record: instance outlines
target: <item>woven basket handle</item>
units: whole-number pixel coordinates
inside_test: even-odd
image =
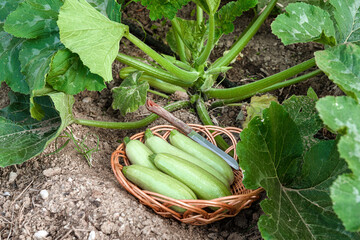
[[[182,121],[166,110],[152,101],[148,99],[146,102],[146,108],[150,111],[158,115],[166,120],[174,126],[178,128],[184,132],[185,134],[189,134],[192,130],[192,128],[190,127]]]

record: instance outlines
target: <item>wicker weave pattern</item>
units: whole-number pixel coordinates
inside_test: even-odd
[[[141,203],[152,208],[155,212],[164,217],[172,217],[184,223],[195,225],[205,225],[222,219],[228,217],[232,217],[238,214],[241,210],[249,207],[251,203],[258,199],[260,192],[264,189],[250,190],[245,189],[242,183],[242,175],[241,171],[234,171],[235,178],[234,182],[231,186],[231,190],[233,195],[211,200],[178,200],[166,196],[141,189],[127,180],[121,171],[123,167],[122,162],[126,165],[131,165],[127,157],[126,157],[124,144],[121,144],[113,153],[111,157],[111,163],[115,176],[121,185],[130,193],[140,200]],[[234,135],[240,133],[242,129],[231,127],[227,128],[223,128],[215,126],[205,126],[193,124],[189,124],[194,130],[204,135],[211,143],[216,144],[214,137],[218,135],[229,138],[232,144],[226,151],[228,153],[235,148],[237,141]],[[151,128],[154,134],[166,140],[171,132],[175,127],[168,125],[162,125]],[[129,138],[136,139],[144,142],[144,131]],[[179,213],[171,209],[170,206],[178,206],[187,210],[183,213]],[[207,207],[218,207],[219,209],[213,212]],[[237,159],[236,152],[234,150],[234,158]]]

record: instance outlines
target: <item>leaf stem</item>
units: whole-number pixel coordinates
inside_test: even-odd
[[[116,60],[129,66],[136,68],[137,70],[144,71],[146,74],[162,80],[166,82],[174,84],[179,86],[183,86],[187,87],[192,85],[192,81],[184,81],[180,78],[176,77],[160,68],[156,68],[148,64],[142,62],[134,58],[129,56],[122,53],[118,53]]]
[[[82,125],[94,127],[104,128],[115,129],[134,129],[144,127],[156,120],[159,116],[155,114],[150,114],[150,115],[138,121],[130,122],[109,122],[92,120],[82,119],[75,119],[75,123]],[[172,103],[164,107],[167,111],[174,111],[189,106],[190,102],[188,101],[179,101]]]
[[[215,19],[214,14],[210,14],[209,17],[209,34],[208,39],[206,45],[201,54],[196,61],[196,66],[200,66],[204,64],[207,60],[209,57],[214,46],[215,36]]]
[[[203,21],[203,11],[201,7],[197,5],[196,8],[196,20],[198,25],[201,26]]]
[[[322,71],[318,69],[316,70],[311,72],[295,78],[283,82],[277,83],[271,86],[258,91],[257,93],[264,93],[268,92],[285,87],[298,83],[313,77],[322,73]],[[222,106],[241,101],[250,97],[254,95],[255,94],[247,94],[249,95],[245,95],[229,99],[217,101],[212,103],[210,107],[210,109],[211,109]]]
[[[173,64],[166,59],[136,37],[130,33],[123,35],[130,41],[138,47],[155,61],[168,71],[170,72],[187,83],[193,83],[198,78],[199,74],[198,72],[194,71],[190,72],[182,69]]]
[[[222,57],[216,60],[210,67],[211,68],[217,68],[223,66],[228,66],[232,61],[244,48],[256,33],[273,9],[277,2],[277,0],[271,0],[271,1],[267,6],[263,12],[255,21],[242,37],[240,40],[236,41],[234,45],[230,48],[229,52]]]
[[[185,50],[185,46],[183,41],[181,37],[181,33],[179,24],[176,17],[172,19],[171,22],[174,29],[174,33],[177,47],[177,50],[181,61],[183,62],[187,62],[186,54]]]
[[[219,89],[211,88],[205,91],[206,95],[211,98],[229,99],[232,98],[240,98],[243,96],[249,96],[253,95],[257,93],[261,90],[283,81],[310,68],[316,65],[314,57],[311,59],[306,61],[283,71],[263,79],[244,85],[228,89]]]
[[[149,92],[162,97],[168,99],[169,99],[169,96],[165,94],[159,92],[151,89],[148,89],[148,93]]]

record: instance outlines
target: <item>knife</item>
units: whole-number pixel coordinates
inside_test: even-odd
[[[237,170],[239,170],[239,165],[236,160],[219,148],[207,140],[195,131],[189,126],[185,123],[163,108],[152,101],[148,99],[146,102],[146,108],[150,111],[160,116],[176,127],[180,129],[189,137],[196,142],[210,150],[219,156],[223,159],[233,168]]]

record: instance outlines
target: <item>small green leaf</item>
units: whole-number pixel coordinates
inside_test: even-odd
[[[60,8],[63,3],[61,0],[25,0],[24,2],[20,3],[16,10],[11,13],[6,19],[5,25],[4,27],[7,32],[17,37],[24,38],[34,38],[46,35],[53,32],[57,32],[58,30],[56,22],[57,21],[58,13]]]
[[[22,44],[22,49],[19,55],[19,59],[21,63],[21,70],[26,77],[26,81],[28,84],[31,91],[41,89],[45,86],[45,79],[46,75],[50,69],[50,65],[52,57],[58,50],[64,48],[59,39],[58,33],[53,33],[45,37],[36,39],[28,40]]]
[[[266,191],[268,198],[260,203],[265,214],[260,217],[258,224],[259,229],[264,239],[352,239],[360,239],[359,234],[346,232],[341,222],[333,211],[329,191],[329,187],[336,177],[347,170],[347,166],[337,153],[336,141],[323,141],[314,146],[303,156],[302,140],[297,126],[282,106],[272,102],[271,107],[263,112],[264,119],[254,118],[249,124],[248,128],[244,129],[240,136],[241,140],[237,145],[237,152],[241,167],[244,171],[244,178],[243,182],[247,188],[253,189],[262,186]]]
[[[161,19],[164,17],[170,19],[170,20],[174,18],[179,9],[180,9],[185,5],[191,1],[189,0],[135,0],[135,2],[137,2],[141,1],[141,4],[147,8],[150,12],[150,19],[154,21],[154,20]]]
[[[360,231],[360,179],[359,175],[356,176],[352,174],[344,174],[339,176],[330,188],[331,192],[331,198],[333,202],[333,206],[334,210],[339,217],[343,222],[347,230],[357,232],[355,231]]]
[[[317,101],[319,99],[316,93],[312,87],[309,87],[308,91],[307,92],[307,96],[311,99],[315,101]]]
[[[73,53],[66,49],[60,50],[53,56],[51,63],[51,67],[46,79],[47,83],[51,85],[54,89],[60,91],[73,95],[85,90],[86,89],[92,91],[100,91],[106,86],[103,79],[99,76],[95,74],[92,74],[86,66],[84,66],[77,54]]]
[[[343,135],[340,139],[338,146],[340,154],[340,156],[346,160],[349,166],[352,171],[360,176],[360,123],[359,119],[360,113],[360,105],[352,98],[343,96],[339,97],[328,96],[319,100],[316,106],[320,114],[321,118],[328,127],[334,131],[337,131]]]
[[[4,32],[0,23],[0,83],[4,80],[7,84],[13,91],[18,92],[25,94],[29,94],[29,87],[25,80],[25,76],[21,72],[19,57],[19,53],[22,45],[25,40],[23,39],[16,38],[9,34]]]
[[[328,75],[329,78],[333,81],[346,93],[351,96],[355,96],[360,100],[360,46],[354,44],[350,44],[338,45],[338,46],[321,51],[315,52],[315,58],[317,66]]]
[[[74,100],[72,96],[68,96],[62,93],[55,93],[50,96],[39,97],[35,98],[35,102],[40,105],[44,112],[45,115],[42,121],[37,121],[30,116],[29,107],[30,109],[29,95],[24,95],[16,94],[10,92],[10,106],[0,110],[0,167],[4,167],[16,164],[20,164],[33,157],[41,153],[48,144],[57,137],[66,126],[72,122],[72,117],[71,110]]]
[[[234,31],[234,27],[233,23],[237,17],[241,16],[243,12],[247,11],[252,8],[256,6],[257,2],[257,0],[239,0],[235,1],[232,1],[223,6],[219,11],[215,14],[216,28],[217,33],[216,34],[218,39],[222,34],[228,34]]]
[[[322,122],[317,111],[315,107],[316,102],[310,98],[306,96],[292,96],[283,102],[284,109],[289,113],[292,119],[297,126],[300,134],[302,138],[304,149],[306,151],[310,149],[313,145],[319,142],[319,140],[314,138],[314,136],[323,126]]]
[[[335,30],[334,25],[330,17],[329,13],[319,7],[304,3],[295,3],[289,4],[286,8],[286,13],[279,15],[276,19],[271,26],[273,33],[278,36],[285,45],[296,43],[300,43],[313,41],[332,46],[336,44],[335,35]]]
[[[112,107],[115,109],[119,109],[122,115],[124,115],[127,113],[132,112],[137,110],[139,106],[144,105],[146,100],[147,92],[149,88],[149,84],[145,81],[140,81],[140,78],[143,72],[134,72],[124,79],[120,86],[112,89],[113,95],[113,102]]]
[[[126,31],[128,31],[128,27],[125,25],[111,21],[99,12],[84,0],[66,0],[60,11],[58,23],[60,31],[60,38],[62,43],[69,49],[79,55],[83,63],[89,68],[92,73],[97,74],[104,78],[106,82],[112,80],[112,64],[119,50],[119,44],[120,40]]]
[[[330,3],[334,8],[332,12],[335,20],[335,25],[336,29],[337,39],[339,43],[353,43],[360,44],[360,1],[356,0],[329,0]]]

